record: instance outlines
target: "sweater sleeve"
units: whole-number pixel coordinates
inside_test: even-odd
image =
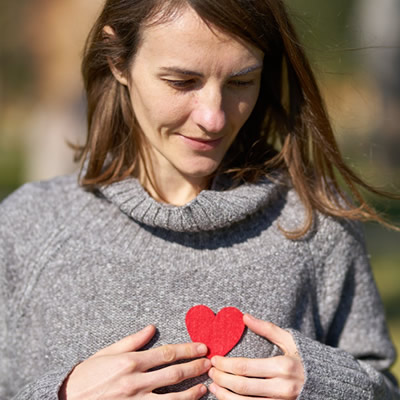
[[[27,198],[30,191],[27,187],[23,187],[3,201],[0,205],[0,400],[57,400],[59,389],[71,368],[61,367],[56,367],[42,376],[38,376],[30,382],[23,377],[12,361],[17,353],[23,351],[29,351],[29,343],[23,348],[16,348],[13,339],[14,331],[12,327],[18,325],[16,299],[16,293],[21,291],[29,278],[29,270],[23,260],[27,260],[32,252],[31,244],[32,240],[33,222],[29,215],[32,211],[32,207],[28,206]]]
[[[69,369],[67,370],[60,369],[60,370],[50,372],[44,375],[32,382],[22,387],[20,391],[13,397],[11,397],[12,400],[58,400],[58,393],[63,382],[70,372]],[[5,397],[5,400],[9,399],[10,397]]]
[[[324,237],[331,242],[329,253],[315,261],[317,294],[322,331],[321,338],[314,340],[296,331],[291,331],[301,357],[305,371],[306,381],[298,400],[326,399],[339,400],[349,399],[356,400],[400,400],[400,392],[395,379],[388,371],[395,358],[395,351],[388,334],[382,303],[372,274],[362,235],[351,223],[341,226],[334,236]],[[319,249],[311,247],[312,252],[317,253]]]

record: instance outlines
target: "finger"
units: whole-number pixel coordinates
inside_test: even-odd
[[[297,349],[295,343],[291,334],[285,330],[270,322],[258,319],[248,314],[244,314],[243,320],[246,326],[251,330],[257,334],[267,339],[271,342],[275,344],[287,355],[298,356]]]
[[[278,378],[266,379],[257,379],[234,375],[220,371],[214,368],[209,371],[209,375],[213,381],[215,383],[220,387],[226,388],[235,393],[246,396],[268,397],[267,398],[275,397],[283,399],[292,399],[297,398],[302,386],[300,381],[293,379]]]
[[[252,397],[247,396],[239,395],[228,390],[222,387],[221,387],[215,383],[212,383],[209,387],[209,391],[215,395],[218,400],[254,400],[254,398]],[[278,399],[273,399],[269,398],[268,400],[276,400]]]
[[[191,359],[205,356],[208,350],[204,344],[200,343],[186,343],[184,344],[172,344],[164,345],[154,349],[147,350],[142,352],[138,352],[135,356],[136,361],[140,370],[145,371],[155,367],[173,363],[179,360]]]
[[[290,385],[286,385],[282,380],[274,379],[273,381],[265,380],[264,384],[272,387],[265,390],[260,391],[260,393],[252,395],[248,393],[241,394],[236,392],[232,389],[221,386],[214,382],[210,385],[208,389],[220,400],[254,400],[254,396],[260,399],[277,400],[287,399],[288,400],[296,399],[298,395],[292,393]],[[260,381],[262,379],[255,379]]]
[[[199,376],[207,373],[211,366],[211,363],[209,359],[199,359],[190,362],[178,364],[147,373],[143,379],[143,386],[154,390],[158,388],[177,384],[185,380]]]
[[[172,392],[165,394],[154,394],[153,392],[152,396],[154,396],[154,400],[196,400],[205,395],[207,391],[206,385],[200,384],[184,391],[178,392]]]
[[[218,386],[226,388],[238,394],[252,396],[262,396],[267,395],[265,388],[263,384],[267,379],[257,379],[234,375],[212,368],[209,372],[210,377]]]
[[[148,343],[154,335],[156,331],[156,329],[153,325],[149,325],[140,331],[134,334],[130,335],[111,345],[101,350],[94,355],[96,356],[115,355],[138,350]]]
[[[264,359],[233,358],[229,357],[214,356],[211,360],[212,365],[219,370],[233,375],[250,377],[269,378],[275,377],[281,374],[283,371],[292,369],[292,364],[294,360],[288,357],[280,356]]]

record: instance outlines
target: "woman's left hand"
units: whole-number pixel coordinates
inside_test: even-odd
[[[269,399],[288,399],[293,400],[297,398],[304,384],[304,369],[293,338],[291,334],[270,322],[263,321],[246,314],[243,319],[248,328],[257,334],[267,339],[278,346],[282,351],[284,355],[263,359],[233,358],[216,356],[211,359],[213,367],[209,370],[209,375],[213,382],[208,389],[220,400],[242,400],[249,396],[263,397]]]

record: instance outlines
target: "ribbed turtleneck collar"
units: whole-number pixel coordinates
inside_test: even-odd
[[[208,231],[227,227],[232,224],[240,221],[252,214],[265,207],[276,199],[278,194],[282,189],[281,185],[267,179],[255,184],[243,184],[232,189],[226,190],[226,180],[219,178],[215,180],[211,189],[201,191],[197,197],[183,206],[173,206],[155,201],[135,178],[129,178],[122,181],[111,184],[100,189],[103,195],[123,212],[137,222],[154,227],[158,227],[179,232],[191,232]]]

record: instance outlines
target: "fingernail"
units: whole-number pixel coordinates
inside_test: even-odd
[[[207,346],[204,344],[199,344],[197,347],[197,351],[201,354],[205,354],[208,350]]]
[[[153,325],[150,325],[146,326],[144,329],[143,327],[143,331],[147,333],[148,332],[151,330],[153,330],[154,326]]]
[[[214,368],[211,368],[208,373],[209,377],[212,378],[213,378],[214,372]]]
[[[217,356],[215,356],[211,358],[211,362],[213,366],[216,366],[217,360]]]
[[[246,317],[252,320],[256,320],[256,318],[249,314],[245,314]]]
[[[213,383],[208,387],[210,388],[208,388],[211,393],[215,394],[216,392],[216,388],[214,383]]]
[[[203,396],[207,391],[207,390],[206,386],[202,385],[200,388],[200,392]]]
[[[203,364],[205,369],[209,370],[208,369],[213,365],[211,365],[211,361],[209,359],[205,359]]]

